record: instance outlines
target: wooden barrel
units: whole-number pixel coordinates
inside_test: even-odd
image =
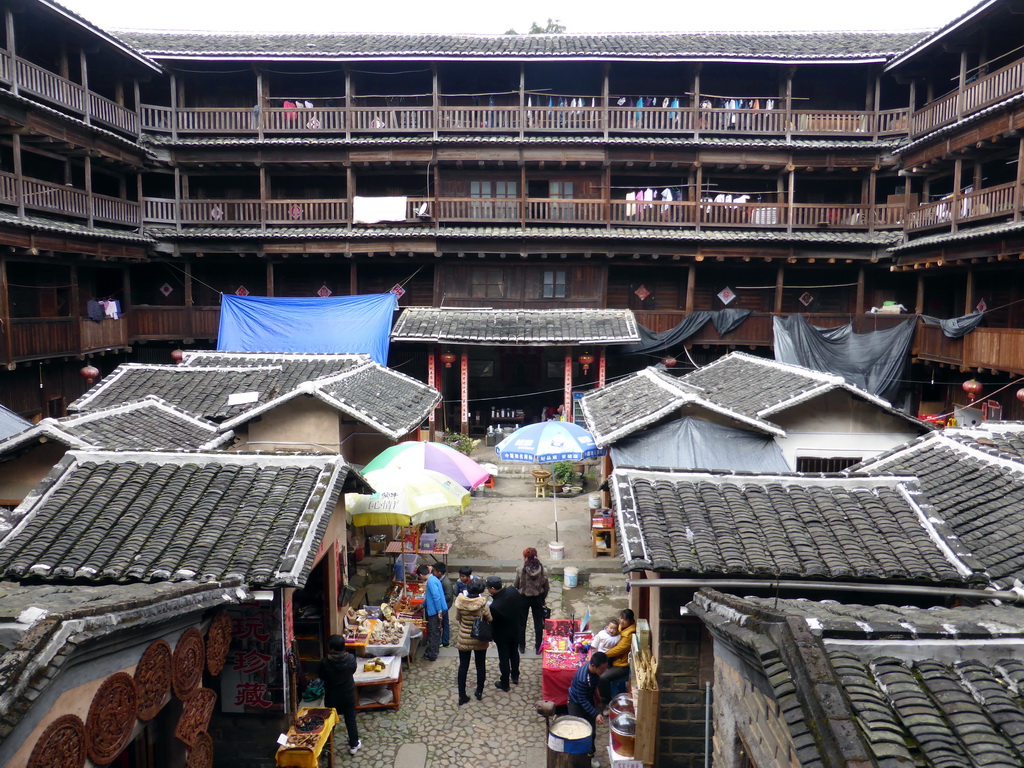
[[[564,716],[553,719],[549,728],[547,743],[547,768],[589,768],[591,761],[590,755],[594,734],[593,729],[588,721],[582,718],[570,716]]]

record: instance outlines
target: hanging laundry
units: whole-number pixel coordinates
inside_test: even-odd
[[[626,195],[626,200],[628,201],[626,207],[626,214],[629,218],[635,216],[637,208],[637,206],[631,202],[636,200],[636,192],[627,192]]]
[[[285,112],[286,121],[297,121],[298,117],[298,113],[296,112],[297,106],[293,101],[287,100],[283,102],[283,108],[290,111]]]
[[[99,301],[90,298],[87,303],[86,314],[89,319],[95,322],[101,322],[104,316],[104,311]]]
[[[678,97],[672,99],[671,106],[673,110],[678,109],[680,105],[680,101]],[[673,121],[677,118],[678,114],[675,110],[670,113],[670,117]]]
[[[617,101],[617,106],[624,106],[626,103],[626,98],[624,97],[620,97]]]
[[[663,202],[672,202],[672,191],[668,188],[664,188],[661,193],[661,198]],[[661,208],[662,213],[666,213],[670,210],[670,206],[664,204]]]

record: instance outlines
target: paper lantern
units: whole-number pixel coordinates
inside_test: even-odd
[[[594,356],[589,353],[584,353],[578,356],[578,362],[582,365],[583,372],[586,376],[589,370],[589,366],[594,362]]]
[[[457,358],[456,354],[449,352],[445,352],[440,355],[440,358],[445,365],[446,368],[450,368]]]
[[[182,349],[175,349],[171,351],[170,356],[172,360],[175,364],[179,364],[182,362],[184,353]]]
[[[668,357],[663,358],[661,362],[667,368],[672,368],[677,365],[677,361],[675,357],[671,356],[666,356]]]
[[[982,392],[983,387],[982,383],[972,378],[962,383],[962,388],[968,395],[971,402],[973,402],[977,396]]]
[[[92,384],[100,375],[100,371],[95,366],[87,365],[80,370],[80,376],[86,380],[87,384]]]

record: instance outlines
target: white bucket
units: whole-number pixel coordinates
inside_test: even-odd
[[[573,588],[577,586],[578,582],[578,568],[569,566],[564,568],[564,584],[565,588]]]
[[[600,495],[590,495],[588,500],[589,502],[589,510],[596,510],[601,508],[601,500],[602,500]]]
[[[549,542],[550,559],[555,560],[562,560],[564,556],[564,545],[559,542]]]

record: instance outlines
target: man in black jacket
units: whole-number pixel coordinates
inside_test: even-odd
[[[341,635],[331,635],[328,639],[328,655],[319,663],[318,674],[324,684],[325,693],[324,706],[334,708],[344,719],[348,735],[350,755],[355,755],[361,747],[356,720],[356,692],[354,678],[357,663],[354,655],[346,651],[344,639]]]
[[[518,684],[520,673],[520,658],[518,646],[518,640],[521,605],[521,596],[514,586],[503,587],[500,577],[490,576],[486,583],[489,594],[493,597],[490,607],[492,618],[492,634],[499,658],[500,679],[495,682],[495,687],[506,692],[510,691],[510,678],[512,684]]]

